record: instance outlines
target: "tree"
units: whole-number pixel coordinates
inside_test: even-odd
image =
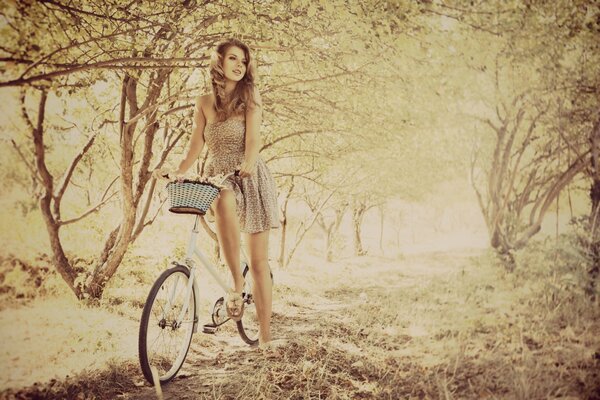
[[[23,118],[32,132],[36,168],[31,170],[43,186],[40,205],[50,240],[54,263],[57,269],[78,298],[88,297],[97,298],[101,296],[106,283],[115,272],[129,246],[153,220],[149,213],[154,184],[148,185],[153,167],[160,166],[185,132],[180,120],[172,128],[167,121],[174,108],[177,97],[186,93],[179,88],[177,96],[162,95],[174,70],[168,64],[203,61],[206,57],[196,59],[175,56],[179,53],[189,57],[195,50],[198,44],[174,40],[177,35],[169,24],[190,13],[183,5],[161,8],[152,13],[150,7],[131,3],[127,7],[116,3],[109,4],[107,8],[89,7],[77,4],[65,5],[59,2],[45,1],[32,6],[22,3],[4,7],[3,12],[10,17],[8,44],[2,50],[9,55],[3,61],[10,61],[14,67],[6,69],[2,86],[34,86],[40,94],[35,126],[27,106],[27,91],[23,89],[21,98]],[[121,83],[118,120],[119,160],[119,193],[121,200],[121,219],[108,235],[94,269],[80,274],[65,252],[60,235],[61,227],[81,221],[97,211],[115,194],[108,194],[114,181],[109,184],[100,202],[79,216],[68,220],[62,220],[61,205],[64,194],[72,187],[73,177],[81,166],[81,161],[90,151],[98,133],[93,134],[63,172],[61,180],[56,181],[47,163],[46,101],[50,95],[72,95],[83,92],[98,79],[106,79],[105,70],[115,70]],[[163,59],[152,55],[170,53],[174,56]],[[155,139],[161,127],[162,139],[160,146]],[[161,147],[158,158],[153,160],[153,152]],[[166,91],[174,89],[182,84],[180,80]],[[32,44],[23,44],[23,37],[30,39]],[[47,11],[52,18],[41,18]],[[152,63],[162,65],[152,70]],[[140,90],[139,83],[148,88]],[[40,41],[40,32],[46,33]],[[124,45],[121,39],[129,39]],[[20,36],[27,32],[32,35]]]
[[[183,151],[197,81],[206,80],[208,53],[221,37],[234,35],[254,43],[264,80],[261,84],[266,114],[273,117],[265,123],[264,154],[280,171],[278,178],[293,176],[298,170],[298,158],[318,159],[321,153],[313,149],[322,145],[325,153],[332,153],[339,145],[335,136],[353,123],[328,115],[327,109],[342,109],[350,104],[347,94],[369,75],[365,67],[373,63],[376,55],[386,53],[385,40],[361,28],[374,22],[363,18],[371,12],[362,2],[351,6],[340,0],[344,21],[335,20],[342,14],[328,4],[318,6],[306,0],[285,4],[279,2],[218,4],[189,1],[169,5],[146,2],[121,3],[115,0],[98,4],[44,0],[33,4],[19,2],[2,5],[2,12],[9,23],[5,28],[7,40],[2,47],[2,77],[0,87],[26,87],[22,105],[24,121],[28,120],[34,141],[15,140],[15,148],[34,176],[43,186],[40,207],[44,215],[55,266],[78,297],[101,297],[106,283],[116,271],[130,245],[151,222],[159,207],[153,204],[155,183],[151,179],[151,170],[164,164],[172,150]],[[46,162],[60,151],[51,144],[59,139],[45,101],[60,96],[87,101],[88,89],[101,80],[120,91],[104,111],[89,107],[106,119],[106,127],[117,127],[105,135],[91,133],[78,155],[67,162],[50,165]],[[78,271],[64,246],[60,231],[96,214],[119,197],[118,217],[109,229],[92,271]],[[98,203],[65,224],[61,216],[63,195],[79,191],[73,179],[93,174],[105,153],[118,154],[113,178],[107,178]],[[391,34],[390,26],[372,25],[378,35]],[[28,105],[30,99],[39,98],[36,116]],[[329,89],[340,86],[348,89],[342,94]],[[95,191],[88,185],[80,190],[89,194]],[[200,79],[192,73],[195,67],[203,73]]]
[[[489,229],[491,245],[506,258],[508,268],[514,267],[513,250],[523,247],[532,236],[539,231],[544,216],[561,191],[585,171],[591,152],[590,148],[583,145],[581,131],[590,131],[590,112],[587,118],[568,118],[570,105],[581,103],[578,99],[588,98],[590,84],[598,75],[598,63],[591,60],[598,55],[598,21],[600,6],[582,1],[572,2],[561,1],[550,3],[539,2],[475,3],[453,2],[429,6],[426,11],[440,16],[445,21],[455,21],[485,44],[477,53],[469,52],[465,62],[475,74],[486,76],[484,83],[490,88],[491,97],[473,93],[473,100],[485,104],[483,122],[486,130],[493,134],[487,139],[482,139],[472,166],[473,178],[482,211]],[[589,110],[598,108],[597,97],[586,101]]]
[[[515,267],[512,251],[522,248],[530,238],[540,231],[542,222],[550,207],[563,189],[585,168],[585,154],[566,165],[559,164],[561,154],[566,149],[559,146],[560,137],[543,135],[551,129],[547,127],[537,128],[550,106],[528,99],[524,94],[515,98],[511,104],[502,109],[498,108],[497,123],[488,119],[484,122],[491,128],[495,136],[492,159],[485,170],[485,178],[475,172],[477,163],[476,152],[472,165],[473,185],[488,228],[492,247],[507,259],[507,266],[511,269]]]

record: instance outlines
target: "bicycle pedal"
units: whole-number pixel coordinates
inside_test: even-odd
[[[219,327],[213,324],[206,324],[204,325],[203,326],[203,333],[210,334],[214,334],[217,332],[218,328]]]

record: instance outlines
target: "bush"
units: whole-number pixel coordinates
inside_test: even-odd
[[[593,229],[589,216],[572,219],[571,224],[573,228],[573,233],[570,241],[573,248],[577,253],[579,257],[583,260],[583,267],[585,270],[583,275],[584,288],[588,296],[598,299],[600,296],[599,278],[600,278],[599,268],[600,262],[600,243],[594,239],[592,232]],[[599,229],[597,226],[595,229]]]
[[[560,308],[572,313],[583,312],[593,303],[600,299],[600,294],[597,275],[592,274],[594,264],[591,248],[592,243],[589,239],[589,227],[586,219],[580,218],[572,221],[570,230],[557,238],[552,237],[530,242],[527,247],[517,252],[517,267],[514,273],[516,282],[527,283],[533,283],[533,289],[536,293],[536,298],[541,301],[548,311],[554,311]]]
[[[56,275],[55,271],[51,264],[49,257],[45,254],[41,254],[31,261],[18,258],[13,255],[9,255],[5,257],[0,257],[0,294],[3,298],[32,299],[39,295],[47,292],[48,288],[44,283],[51,277]]]

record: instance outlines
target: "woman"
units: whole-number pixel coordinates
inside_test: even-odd
[[[195,162],[206,144],[209,153],[203,174],[208,177],[230,173],[239,168],[239,176],[231,176],[224,182],[224,188],[211,207],[214,214],[218,239],[225,258],[233,277],[234,287],[228,295],[226,303],[227,312],[232,319],[239,320],[243,312],[242,292],[243,278],[240,269],[240,231],[245,233],[249,256],[250,269],[254,283],[254,298],[259,324],[259,343],[261,347],[268,347],[271,340],[270,324],[272,311],[272,284],[268,259],[268,246],[269,230],[279,226],[275,183],[264,161],[258,154],[261,146],[260,129],[262,117],[262,107],[260,95],[254,84],[255,67],[248,47],[239,40],[229,39],[218,44],[211,58],[210,71],[212,86],[212,93],[201,96],[197,99],[194,116],[194,126],[188,152],[175,173],[176,177],[183,175]]]

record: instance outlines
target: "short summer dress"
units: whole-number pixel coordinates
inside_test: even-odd
[[[265,162],[259,155],[257,159],[254,173],[249,177],[243,178],[236,176],[230,176],[223,184],[224,188],[232,190],[236,200],[236,208],[240,224],[240,231],[248,233],[255,233],[279,227],[276,184]],[[204,137],[208,152],[208,156],[204,171],[205,176],[210,177],[229,174],[240,167],[244,159],[246,125],[245,120],[236,117],[232,117],[224,121],[207,123],[204,132]]]

